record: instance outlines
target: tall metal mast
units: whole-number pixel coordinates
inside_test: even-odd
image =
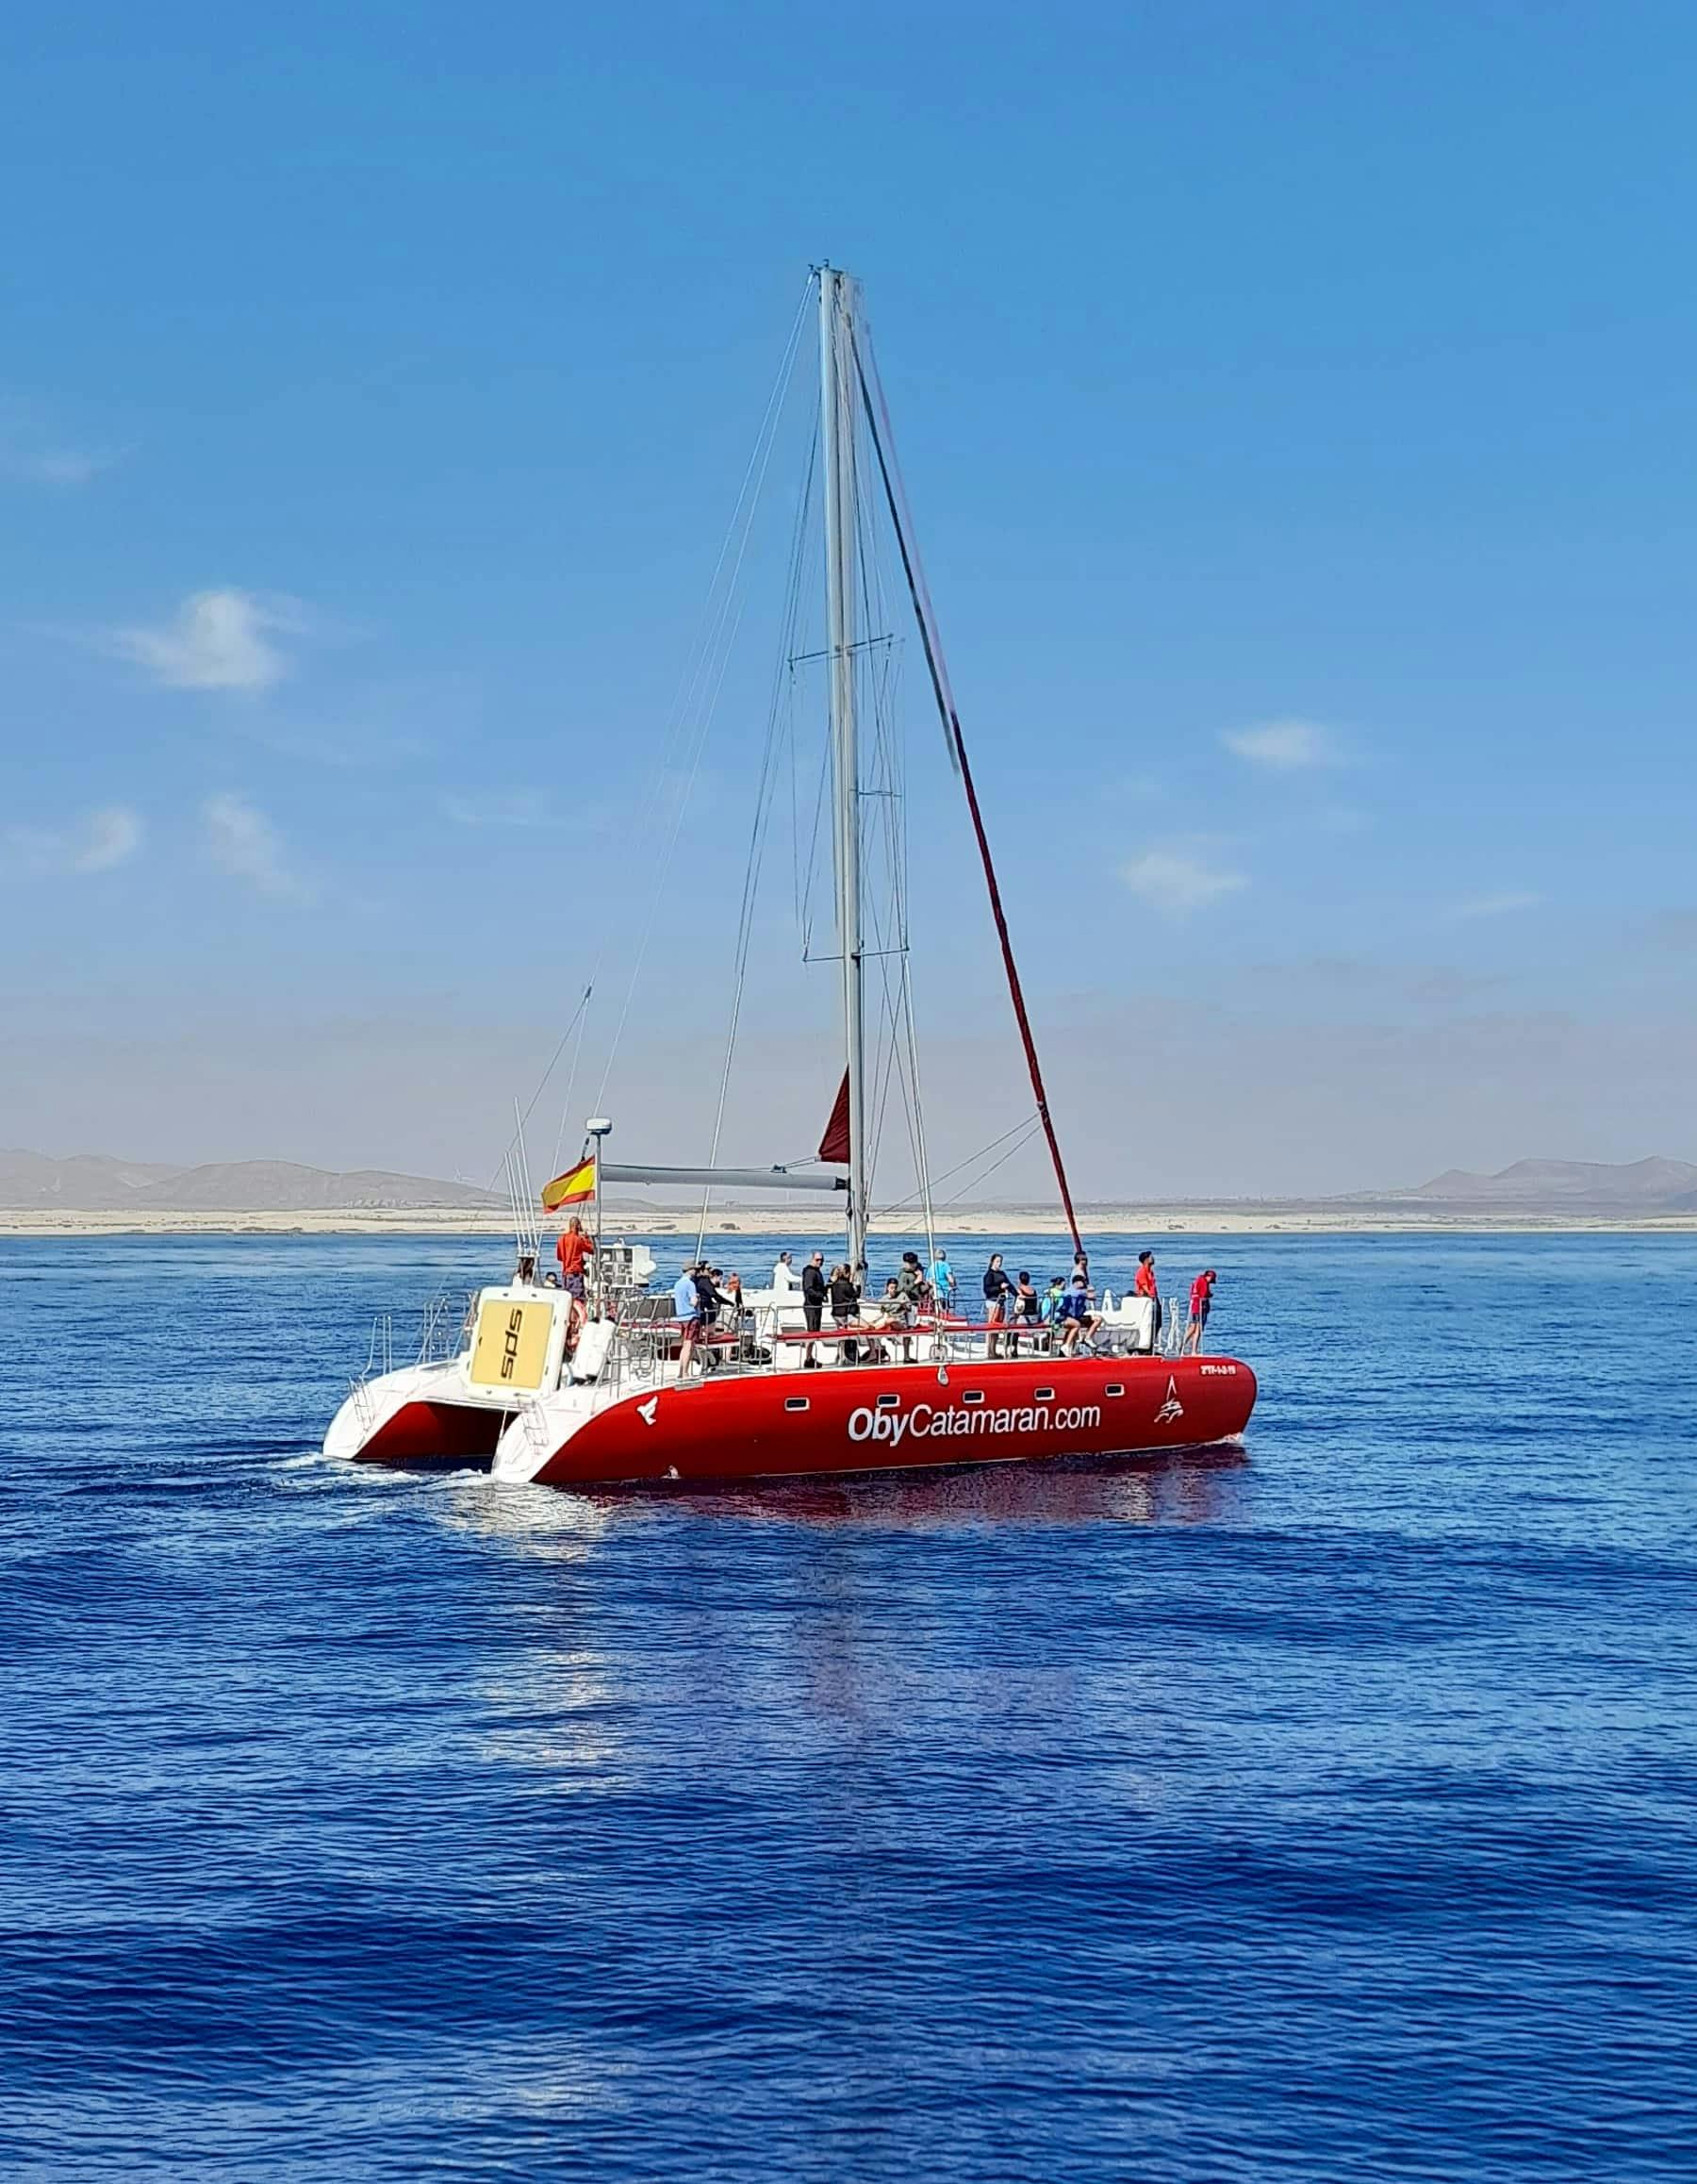
[[[861,816],[855,692],[855,553],[857,526],[855,452],[856,376],[851,367],[850,326],[856,284],[839,269],[819,268],[821,400],[821,437],[825,461],[825,525],[830,707],[833,772],[837,929],[841,950],[849,1152],[848,1261],[857,1277],[864,1265],[870,1187],[867,1174],[861,922]]]

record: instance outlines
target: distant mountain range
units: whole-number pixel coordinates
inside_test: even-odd
[[[501,1195],[470,1185],[374,1169],[338,1172],[283,1161],[250,1161],[185,1166],[128,1162],[99,1155],[79,1155],[58,1160],[27,1150],[0,1150],[0,1208],[16,1211],[299,1212],[351,1209],[503,1208],[508,1201]]]
[[[433,1209],[504,1210],[506,1196],[471,1185],[381,1170],[333,1171],[283,1161],[249,1161],[178,1166],[81,1154],[61,1160],[29,1151],[0,1151],[0,1210],[40,1212],[275,1213]],[[1524,1160],[1491,1175],[1452,1169],[1413,1189],[1289,1202],[1333,1214],[1355,1208],[1409,1216],[1423,1209],[1443,1214],[1651,1216],[1697,1212],[1697,1166],[1661,1157],[1624,1164]],[[624,1211],[664,1216],[670,1209],[632,1204]]]
[[[1697,1210],[1697,1166],[1663,1157],[1651,1157],[1628,1164],[1524,1160],[1491,1175],[1450,1169],[1406,1195],[1414,1199],[1457,1209],[1503,1211],[1678,1213]]]

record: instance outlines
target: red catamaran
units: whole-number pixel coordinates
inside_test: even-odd
[[[686,1372],[670,1295],[650,1291],[654,1264],[647,1251],[604,1243],[596,1255],[587,1313],[565,1291],[525,1278],[478,1293],[454,1354],[435,1356],[428,1337],[416,1364],[357,1380],[325,1435],[325,1452],[366,1462],[489,1459],[496,1478],[565,1487],[803,1477],[939,1465],[1131,1453],[1211,1444],[1242,1435],[1257,1397],[1250,1366],[1227,1356],[1174,1354],[1175,1328],[1163,1345],[1151,1299],[1126,1299],[1075,1356],[1044,1349],[1011,1355],[1010,1332],[937,1313],[882,1332],[874,1303],[850,1327],[810,1334],[798,1294],[772,1289],[748,1296],[734,1326],[718,1330]],[[836,951],[841,965],[845,1072],[816,1169],[618,1166],[603,1159],[610,1122],[592,1118],[585,1150],[598,1194],[611,1183],[828,1190],[844,1198],[848,1266],[864,1269],[871,1202],[871,1126],[865,1003],[868,956],[893,951],[863,946],[865,768],[859,731],[867,645],[859,635],[864,553],[862,477],[871,480],[887,514],[953,768],[964,787],[1035,1101],[1075,1250],[1081,1243],[967,755],[916,551],[857,283],[829,265],[817,270],[824,545]],[[817,1354],[858,1361],[807,1371]],[[920,1197],[930,1204],[919,1133]]]

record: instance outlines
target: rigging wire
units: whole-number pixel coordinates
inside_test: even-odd
[[[703,628],[668,720],[665,743],[689,761],[682,793],[675,799],[657,879],[651,892],[648,912],[596,1097],[597,1106],[603,1100],[660,910],[667,902],[667,886],[684,819],[705,750],[709,731],[743,612],[738,585],[781,418],[791,386],[813,284],[811,278],[804,288],[712,577]],[[734,539],[736,548],[722,589],[719,584]]]
[[[723,672],[725,620],[742,564],[776,434],[777,420],[789,390],[812,290],[811,280],[805,284],[709,582],[700,622],[688,653],[662,736],[654,779],[662,783],[693,746],[693,759],[676,805],[661,865],[661,882],[653,896],[596,1100],[601,1104],[628,1018],[676,847],[684,811],[699,768]],[[589,981],[541,1076],[514,1133],[491,1175],[489,1188],[510,1165],[527,1121],[545,1089],[574,1030],[577,1034],[553,1155],[557,1169],[584,1043],[588,1004],[599,980],[606,951],[604,942]],[[711,680],[715,654],[722,654],[711,699],[698,723],[690,715],[705,682]],[[734,539],[737,549],[730,578],[721,597],[720,580]]]
[[[1021,1133],[1028,1136],[1032,1127],[1041,1121],[1034,1112],[1023,1117],[1005,1131],[931,1180],[933,1186],[948,1180]],[[919,1194],[916,1192],[880,1210],[880,1217],[889,1217],[911,1210],[918,1201]]]
[[[717,1160],[746,986],[747,968],[767,828],[773,801],[783,715],[785,663],[782,648],[775,669],[742,891],[733,960],[733,999],[714,1120],[708,1165],[713,1166]],[[703,1249],[713,1186],[703,1188],[697,1244],[698,1259]],[[800,565],[799,554],[793,561],[794,579],[789,609],[793,614],[799,590]]]
[[[871,438],[951,760],[964,789],[983,869],[1013,1006],[1023,1044],[1030,1081],[1068,1227],[1077,1249],[1081,1249],[1080,1235],[1024,998],[995,869],[923,576],[895,454],[893,438],[868,332],[864,341],[851,325],[848,337]]]
[[[779,655],[784,671],[785,732],[789,767],[790,835],[794,908],[797,926],[805,932],[806,920],[802,895],[797,761],[797,657],[803,649],[799,637],[803,574],[820,443],[820,421],[814,418],[805,477],[793,535],[785,613]]]
[[[593,979],[585,992],[580,1017],[578,1034],[573,1047],[566,1088],[561,1100],[560,1115],[552,1160],[552,1172],[557,1175],[560,1171],[560,1162],[572,1104],[573,1093],[583,1051],[585,1034],[587,1027],[587,1005],[595,983]],[[600,962],[598,958],[595,975],[599,975]]]
[[[946,1206],[957,1203],[968,1190],[978,1188],[992,1174],[1040,1134],[1042,1127],[1041,1117],[1034,1117],[1025,1133],[987,1167],[973,1176],[967,1183],[943,1202]]]
[[[514,1133],[497,1163],[487,1188],[493,1191],[497,1182],[506,1169],[511,1156],[519,1144],[523,1125],[536,1105],[574,1030],[584,1022],[594,987],[593,976],[583,991],[577,1006],[563,1031],[530,1100],[523,1108]]]

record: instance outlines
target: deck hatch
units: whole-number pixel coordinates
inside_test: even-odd
[[[1053,1387],[1040,1387],[1033,1390],[1032,1400],[1037,1403],[1046,1403],[1054,1400],[1056,1392]]]
[[[983,1390],[964,1390],[962,1396],[962,1404],[967,1406],[982,1404],[985,1399]]]
[[[1123,1383],[1108,1383],[1104,1389],[1104,1397],[1112,1398],[1124,1397],[1125,1389]]]
[[[898,1393],[881,1393],[877,1398],[877,1407],[881,1409],[895,1409],[899,1407],[900,1398]]]
[[[789,1412],[806,1412],[810,1407],[809,1398],[800,1397],[787,1397],[784,1403],[785,1410]]]

